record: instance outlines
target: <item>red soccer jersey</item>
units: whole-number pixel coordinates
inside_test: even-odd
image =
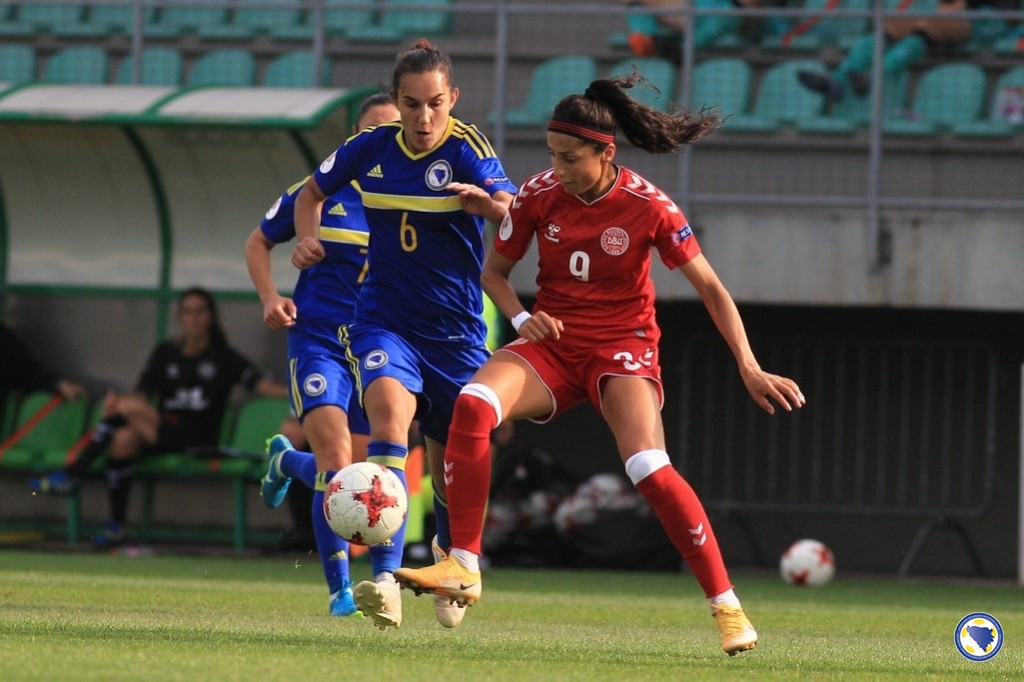
[[[701,253],[698,242],[681,210],[667,195],[636,173],[620,166],[618,176],[607,194],[590,203],[565,192],[552,169],[534,176],[522,184],[498,233],[493,247],[502,255],[517,262],[524,256],[535,233],[538,241],[539,266],[536,308],[562,320],[566,328],[563,339],[589,346],[627,334],[649,337],[656,342],[660,335],[654,316],[655,290],[650,278],[651,248],[657,249],[664,264],[673,270]]]

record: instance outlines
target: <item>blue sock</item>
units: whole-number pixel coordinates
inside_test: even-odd
[[[330,594],[340,591],[349,577],[348,542],[333,532],[326,519],[323,507],[326,484],[336,471],[317,473],[311,509],[313,528],[326,582]]]
[[[447,553],[450,549],[451,545],[451,538],[447,504],[435,491],[433,497],[433,505],[435,513],[435,521],[437,540],[439,547]]]
[[[296,450],[286,450],[281,456],[280,465],[281,470],[286,476],[300,480],[307,488],[314,489],[317,475],[315,458],[312,453]]]
[[[408,450],[407,446],[395,442],[373,440],[368,444],[367,457],[368,461],[386,466],[399,477],[408,493],[408,486],[404,469]],[[369,547],[372,572],[375,577],[382,572],[393,572],[401,566],[403,554],[406,523],[403,523],[401,529],[386,543]]]

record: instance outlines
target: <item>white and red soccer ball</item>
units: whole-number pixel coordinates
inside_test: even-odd
[[[822,586],[830,582],[834,576],[835,570],[835,561],[831,550],[821,542],[813,539],[802,539],[793,543],[783,554],[780,560],[780,572],[783,579],[789,584],[796,586]]]
[[[335,533],[352,543],[366,546],[384,543],[399,531],[406,518],[408,510],[408,497],[405,487],[396,474],[386,467],[368,462],[358,462],[339,470],[330,481],[324,496],[324,512],[329,525]]]

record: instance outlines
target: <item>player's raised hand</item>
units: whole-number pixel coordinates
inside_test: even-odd
[[[292,299],[278,295],[268,299],[264,304],[263,309],[263,315],[265,324],[271,329],[275,331],[279,331],[288,327],[294,326],[297,316],[297,309]]]
[[[553,317],[542,311],[538,311],[521,324],[518,331],[520,336],[530,341],[538,342],[547,339],[558,340],[562,331],[564,331],[564,326],[561,320]]]
[[[298,241],[291,257],[291,262],[297,269],[306,269],[322,261],[325,256],[325,252],[323,247],[319,240],[312,237],[304,237]]]

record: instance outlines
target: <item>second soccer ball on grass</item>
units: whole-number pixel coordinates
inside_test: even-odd
[[[408,513],[408,496],[402,481],[387,467],[368,462],[358,462],[341,469],[329,482],[324,498],[324,511],[329,525],[335,533],[352,543],[363,545],[375,545],[385,542],[398,532]]]
[[[780,562],[780,572],[784,580],[791,585],[800,586],[823,586],[832,580],[835,570],[835,562],[832,552],[826,545],[819,541],[811,539],[803,539],[797,541],[790,546],[782,556]]]

